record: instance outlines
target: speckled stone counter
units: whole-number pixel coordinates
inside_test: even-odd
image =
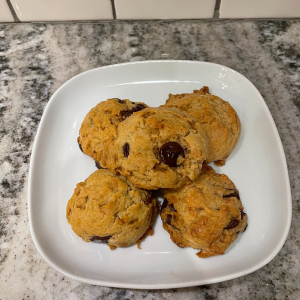
[[[216,21],[115,22],[66,24],[0,24],[0,227],[0,299],[121,299],[181,299],[300,299],[300,155],[300,20],[293,21]],[[69,279],[49,266],[41,257],[34,245],[30,235],[27,212],[27,187],[30,156],[35,135],[44,109],[52,94],[66,81],[77,74],[96,67],[130,61],[150,60],[151,59],[171,59],[207,61],[221,64],[237,70],[248,78],[258,89],[264,98],[276,123],[284,148],[288,164],[293,200],[293,219],[288,239],[280,252],[268,265],[249,275],[222,283],[174,290],[129,290],[88,285]]]

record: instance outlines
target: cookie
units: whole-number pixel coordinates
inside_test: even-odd
[[[128,99],[124,100],[114,98],[101,102],[91,109],[84,119],[79,132],[78,143],[81,150],[86,154],[93,158],[99,164],[101,159],[104,145],[107,141],[114,140],[117,136],[117,128],[120,123],[135,112],[148,107],[147,105],[141,102],[132,102]]]
[[[118,130],[118,138],[112,143],[106,144],[100,164],[109,169],[116,174],[121,174],[130,180],[136,187],[154,190],[160,188],[173,188],[181,186],[190,179],[195,179],[200,173],[203,161],[206,159],[207,151],[207,143],[205,133],[197,122],[190,115],[172,108],[147,108],[134,114],[119,125]]]
[[[144,238],[148,231],[150,231],[157,211],[157,199],[153,198],[151,192],[136,188],[123,176],[117,176],[113,174],[108,170],[100,169],[91,174],[84,182],[80,182],[75,189],[73,194],[67,205],[66,214],[68,222],[71,226],[73,231],[86,242],[105,242],[112,249],[116,247],[125,247],[135,243]]]
[[[239,234],[246,230],[248,217],[243,208],[238,191],[230,179],[225,174],[218,174],[209,166],[203,165],[201,174],[196,180],[192,181],[177,189],[164,189],[164,202],[161,209],[161,218],[163,222],[163,227],[170,235],[171,240],[179,247],[189,247],[202,250],[196,255],[202,258],[224,254],[226,249],[232,244]]]
[[[209,88],[204,86],[201,90],[196,90],[192,93],[174,95],[170,94],[168,99],[163,107],[172,107],[186,112],[193,116],[203,127],[206,133],[209,147],[208,150],[208,155],[206,163],[215,162],[216,165],[221,166],[225,164],[225,161],[237,144],[240,136],[241,126],[239,118],[236,112],[229,103],[214,95],[209,94]]]

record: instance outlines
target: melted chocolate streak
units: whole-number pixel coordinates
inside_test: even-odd
[[[234,197],[238,199],[239,201],[240,199],[239,193],[235,190],[229,190],[234,192],[232,192],[232,193],[227,195],[223,195],[223,198],[229,198]]]
[[[132,115],[134,113],[142,110],[146,108],[147,107],[142,104],[138,104],[130,110],[125,110],[120,112],[121,117],[123,121],[128,117]],[[131,103],[135,104],[134,102]]]
[[[167,217],[165,222],[174,228],[174,229],[178,229],[176,226],[171,223],[172,215],[171,214],[167,214]]]
[[[223,228],[226,229],[232,229],[238,226],[240,222],[239,221],[238,219],[234,218],[233,217],[229,223],[228,223],[226,227]]]
[[[96,162],[95,160],[95,166],[99,169],[104,169],[97,160]]]
[[[168,205],[168,200],[166,199],[164,199],[164,201],[161,207],[161,213]]]

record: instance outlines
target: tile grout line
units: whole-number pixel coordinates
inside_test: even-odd
[[[221,0],[216,0],[216,3],[214,12],[213,19],[219,19],[219,12],[220,8]]]
[[[248,22],[261,21],[259,22],[273,21],[299,21],[299,18],[210,18],[206,19],[138,19],[140,20],[134,19],[120,20],[116,19],[108,20],[82,20],[72,21],[68,20],[66,21],[62,20],[54,21],[32,21],[4,22],[0,22],[0,24],[74,24],[78,23],[83,24],[97,24],[114,22],[123,23],[135,22],[139,23],[144,22],[156,22],[156,23],[160,22],[164,23],[165,22],[218,22]]]
[[[6,0],[6,1],[13,16],[14,20],[14,22],[19,22],[17,23],[21,22],[18,17],[10,1],[11,0]]]
[[[111,0],[112,9],[113,15],[114,20],[118,19],[117,18],[115,6],[114,0]]]

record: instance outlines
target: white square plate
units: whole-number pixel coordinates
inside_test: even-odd
[[[114,287],[152,289],[183,287],[214,283],[242,276],[257,270],[269,262],[279,251],[285,242],[291,222],[291,195],[285,155],[275,124],[263,99],[251,82],[238,72],[224,66],[205,62],[177,61],[145,61],[104,67],[88,71],[73,78],[60,87],[50,100],[46,108],[39,127],[32,152],[29,177],[29,216],[32,238],[38,250],[47,262],[56,269],[73,278],[88,283]],[[208,85],[211,92],[230,102],[240,117],[242,128],[240,141],[227,161],[225,166],[220,168],[213,166],[218,172],[227,174],[240,191],[241,199],[249,218],[249,227],[227,250],[225,255],[202,259],[194,254],[198,251],[190,248],[182,249],[173,244],[158,218],[154,228],[154,234],[141,243],[141,251],[135,245],[125,248],[118,248],[112,252],[106,244],[85,243],[74,234],[65,217],[66,206],[77,183],[86,179],[96,168],[93,160],[80,151],[77,142],[77,138],[80,126],[87,112],[99,102],[114,97],[144,102],[151,106],[158,106],[164,103],[170,93],[190,92],[203,86]]]

